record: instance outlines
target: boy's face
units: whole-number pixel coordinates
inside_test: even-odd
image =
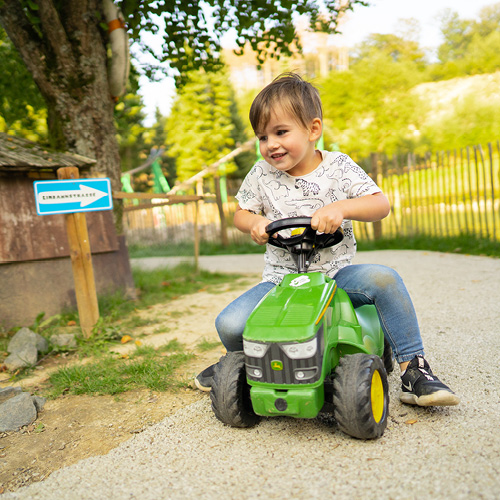
[[[318,118],[313,121],[308,129],[298,122],[296,118],[280,109],[271,113],[271,118],[263,130],[259,130],[257,134],[261,154],[268,163],[277,169],[288,173],[293,176],[304,175],[313,171],[321,161],[321,155],[316,155],[315,144],[321,134],[321,122]]]

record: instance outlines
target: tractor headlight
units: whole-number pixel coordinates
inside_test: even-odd
[[[318,368],[316,367],[310,367],[312,368],[304,369],[299,369],[295,370],[295,379],[299,381],[308,380],[313,379],[311,378],[315,377],[318,372]]]
[[[317,351],[317,339],[316,337],[308,341],[302,343],[284,344],[280,344],[281,349],[285,352],[288,357],[295,360],[298,359],[305,359],[313,357]]]
[[[244,352],[246,356],[256,358],[263,358],[270,346],[271,345],[267,344],[254,342],[243,340],[243,346]]]

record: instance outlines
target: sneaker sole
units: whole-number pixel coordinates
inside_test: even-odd
[[[211,387],[207,387],[202,385],[198,380],[199,379],[195,378],[194,381],[196,387],[200,390],[204,392],[209,392],[211,391]]]
[[[452,406],[460,404],[460,399],[454,394],[448,391],[442,390],[429,395],[425,395],[418,397],[412,393],[402,392],[400,395],[400,400],[404,403],[413,405],[424,406]]]

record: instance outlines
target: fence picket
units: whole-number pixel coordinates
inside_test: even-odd
[[[496,240],[496,219],[495,200],[494,173],[493,156],[492,147],[491,143],[488,144],[489,162],[490,179],[491,187],[491,194],[492,228],[492,238]]]

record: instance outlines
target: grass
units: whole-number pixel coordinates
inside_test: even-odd
[[[424,235],[390,238],[383,238],[379,240],[366,240],[359,238],[358,243],[358,250],[362,251],[392,249],[402,249],[435,251],[451,253],[458,253],[496,257],[500,257],[500,242],[489,239],[466,234],[452,237],[436,237]],[[186,251],[186,245],[169,245],[165,244],[146,247],[133,246],[129,247],[130,258],[181,256],[188,256],[193,255],[191,245]],[[265,252],[265,247],[250,243],[238,245],[234,244],[224,247],[220,244],[203,242],[200,246],[200,255],[215,255],[261,253]]]
[[[187,385],[177,380],[175,376],[175,370],[188,360],[193,358],[194,354],[185,352],[184,346],[175,340],[157,349],[150,347],[137,347],[136,351],[128,356],[119,356],[109,353],[96,361],[82,365],[68,366],[60,369],[51,375],[49,380],[52,387],[49,392],[49,397],[56,397],[65,394],[79,395],[83,394],[98,395],[113,395],[135,389],[145,388],[156,391],[164,391],[170,388],[181,387]]]
[[[358,241],[358,251],[383,250],[422,250],[485,256],[494,257],[500,257],[500,242],[489,239],[475,237],[468,235],[462,235],[450,237],[435,237],[424,235],[416,235],[416,236],[401,238],[382,238],[378,240],[364,240]]]
[[[184,257],[194,256],[193,244],[188,242],[181,244],[157,244],[149,246],[133,245],[129,245],[129,254],[131,258],[158,257],[180,256]],[[251,241],[239,244],[231,244],[225,247],[219,243],[207,242],[202,242],[200,246],[200,255],[224,255],[237,254],[264,253],[266,247],[260,246]]]
[[[210,341],[204,338],[203,338],[197,346],[197,349],[202,352],[205,352],[221,346],[221,342],[219,341]]]
[[[226,274],[218,273],[213,273],[202,270],[196,272],[192,266],[183,264],[172,269],[163,269],[151,271],[146,271],[134,270],[133,275],[135,284],[139,294],[139,302],[142,307],[155,304],[167,300],[169,300],[183,294],[189,294],[216,285],[227,283],[229,279],[234,279],[237,275],[232,275],[231,278]]]

